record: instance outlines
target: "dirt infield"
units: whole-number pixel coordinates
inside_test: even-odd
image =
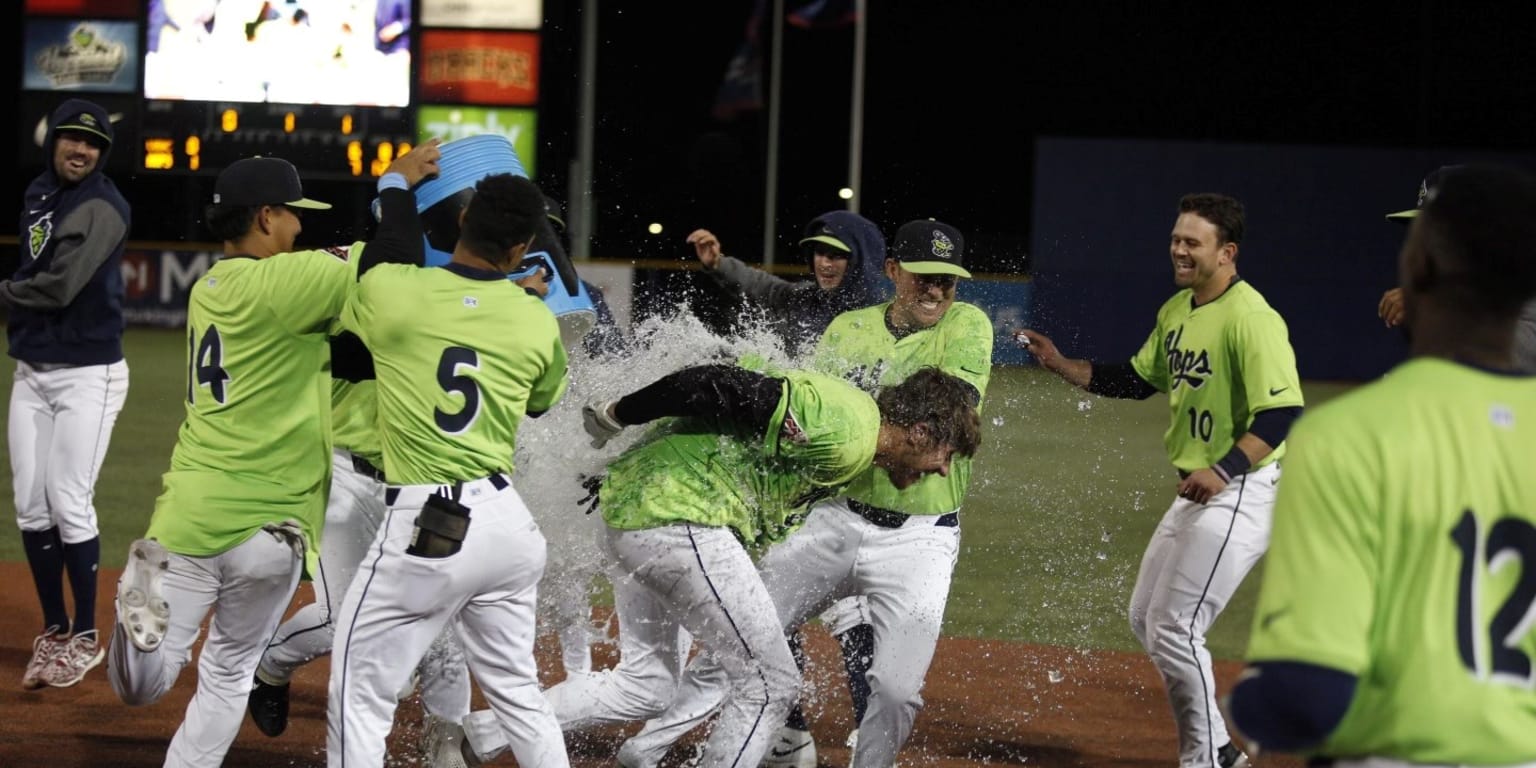
[[[969,639],[943,639],[924,689],[926,704],[900,760],[902,768],[938,768],[1002,764],[1036,766],[1172,766],[1176,764],[1174,727],[1154,669],[1141,656]],[[121,704],[108,686],[104,668],[97,668],[76,688],[23,692],[18,685],[31,649],[38,612],[25,564],[0,562],[0,618],[0,767],[50,766],[91,768],[159,766],[195,685],[195,663],[185,669],[175,689],[156,705],[134,709]],[[246,721],[224,765],[235,768],[324,766],[326,664],[322,660],[300,671],[295,680],[290,729],[279,739],[267,739]],[[807,705],[823,766],[848,766],[850,754],[843,744],[851,720],[832,640],[817,629],[807,638],[813,666],[807,673],[822,693]],[[568,739],[573,766],[613,766],[613,753],[626,731],[615,730]],[[414,747],[423,713],[414,698],[399,710],[390,766],[420,765]],[[103,572],[99,627],[111,627],[111,590],[118,573]],[[540,662],[549,683],[558,678],[557,657],[549,643],[540,643]],[[1224,662],[1217,669],[1224,690],[1237,670],[1237,664]],[[613,647],[599,645],[598,666],[613,664]],[[1265,758],[1263,768],[1298,766],[1300,762]],[[669,763],[679,764],[691,751],[685,745],[674,751]],[[516,765],[509,756],[495,765]]]

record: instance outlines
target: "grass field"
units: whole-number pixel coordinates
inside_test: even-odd
[[[964,510],[962,552],[946,618],[948,634],[1088,648],[1135,650],[1124,611],[1146,541],[1172,498],[1176,480],[1164,457],[1160,437],[1167,424],[1166,400],[1114,401],[1083,394],[1036,368],[999,368],[994,373],[984,416],[984,440],[972,491]],[[101,522],[104,566],[121,566],[128,544],[145,530],[183,413],[185,350],[183,332],[132,328],[125,339],[131,385],[97,488],[96,505]],[[1242,654],[1257,580],[1251,577],[1213,628],[1209,641],[1213,655],[1230,658]],[[1308,384],[1308,405],[1315,405],[1347,389],[1343,384]],[[0,535],[0,560],[22,560],[19,535]],[[10,473],[4,471],[0,486],[10,500]],[[4,377],[0,392],[9,401],[10,377]]]

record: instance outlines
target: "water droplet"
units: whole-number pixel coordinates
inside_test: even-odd
[[[1050,670],[1048,673],[1048,680],[1053,684],[1060,684],[1064,679],[1064,673],[1058,670]]]
[[[1107,553],[1100,551],[1095,554],[1096,559],[1102,561],[1107,560]]]
[[[1089,411],[1092,407],[1092,400],[1080,400],[1077,404],[1077,408],[1079,412],[1084,412]]]
[[[1111,541],[1112,537],[1110,532],[1104,531],[1101,536],[1101,542],[1108,543]]]
[[[992,425],[996,427],[1000,427],[1004,426],[1005,421],[1002,416],[997,416],[992,419]]]

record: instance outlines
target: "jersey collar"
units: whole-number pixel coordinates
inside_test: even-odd
[[[456,275],[469,279],[486,281],[503,280],[507,277],[504,273],[490,270],[476,268],[453,262],[449,262],[440,266]]]
[[[1225,296],[1232,288],[1243,280],[1240,276],[1234,274],[1227,287],[1219,294],[1204,305],[1197,304],[1193,295],[1193,290],[1191,297],[1191,311],[1199,308],[1203,306],[1209,306],[1215,303]]]

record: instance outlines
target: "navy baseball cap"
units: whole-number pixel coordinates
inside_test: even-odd
[[[1415,208],[1387,214],[1386,219],[1406,223],[1417,217],[1419,212],[1434,195],[1437,191],[1442,179],[1446,174],[1462,167],[1461,165],[1448,165],[1437,168],[1429,173],[1420,183]]]
[[[298,172],[290,162],[279,158],[258,156],[239,160],[226,167],[216,179],[213,204],[225,206],[254,206],[281,205],[289,207],[319,210],[331,209],[331,205],[304,197]]]
[[[973,276],[963,265],[964,239],[959,230],[954,227],[930,218],[911,221],[899,227],[888,257],[897,259],[904,270],[917,274],[945,274],[968,278]]]
[[[807,236],[800,240],[798,244],[814,248],[816,244],[825,245],[846,254],[851,252],[850,246],[837,236],[830,227],[823,223],[816,230],[807,233]]]
[[[104,148],[112,145],[114,132],[110,122],[102,122],[97,115],[88,110],[82,110],[76,114],[67,116],[54,127],[55,133],[70,131],[82,133],[88,135],[93,143],[98,143]]]

